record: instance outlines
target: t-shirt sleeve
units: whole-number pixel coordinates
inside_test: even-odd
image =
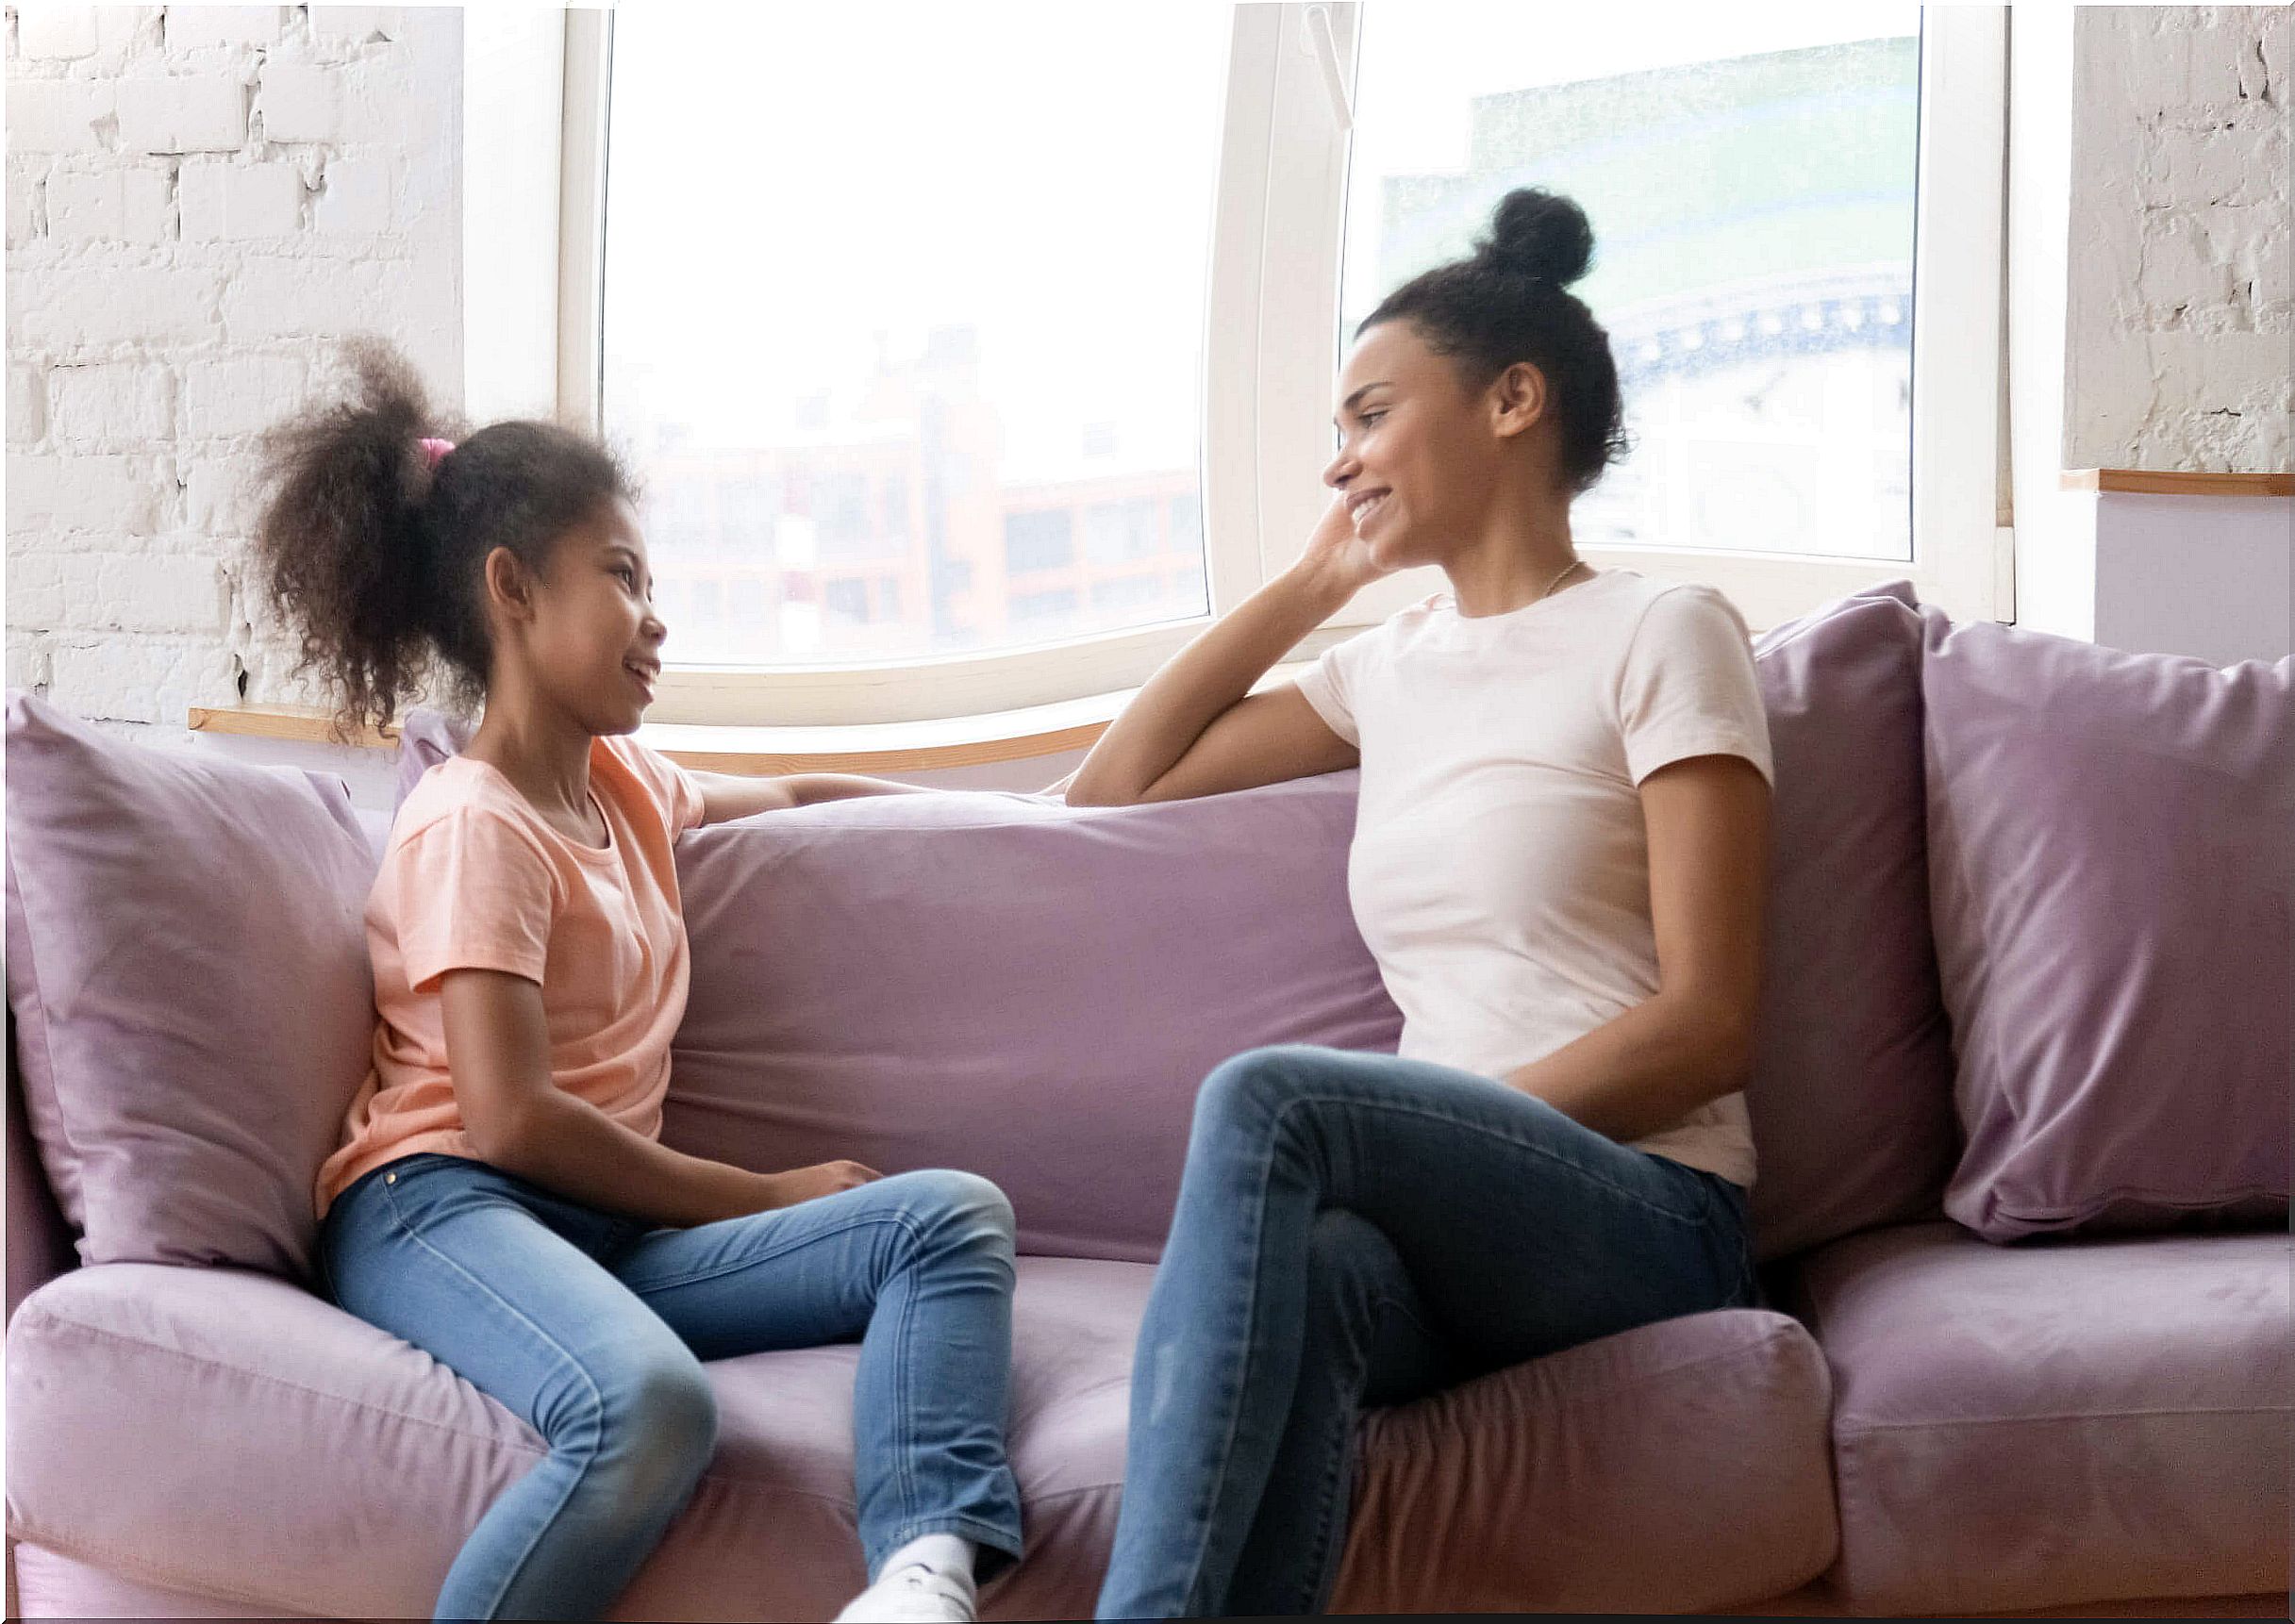
[[[464,807],[432,821],[389,853],[379,887],[396,927],[402,964],[411,991],[427,991],[441,973],[456,969],[489,969],[542,981],[557,887],[550,859],[535,837],[500,813],[480,807]]]
[[[1360,670],[1376,628],[1328,648],[1295,679],[1299,691],[1327,726],[1349,744],[1360,748],[1360,737],[1355,712]]]
[[[1706,586],[1687,584],[1665,591],[1646,609],[1628,648],[1620,686],[1619,711],[1628,771],[1635,785],[1669,763],[1703,754],[1735,754],[1751,761],[1773,787],[1774,775],[1767,721],[1745,621],[1725,595]]]
[[[625,742],[625,758],[652,789],[664,811],[673,839],[702,822],[705,809],[700,785],[690,772],[664,754],[629,738]]]

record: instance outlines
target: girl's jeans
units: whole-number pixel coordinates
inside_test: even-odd
[[[1724,1178],[1620,1145],[1536,1099],[1485,1077],[1396,1057],[1290,1045],[1247,1052],[1213,1070],[1199,1094],[1175,1218],[1139,1334],[1132,1391],[1126,1479],[1111,1565],[1098,1604],[1102,1618],[1303,1614],[1323,1607],[1343,1549],[1358,1408],[1410,1399],[1474,1375],[1662,1318],[1755,1301],[1743,1191]]]
[[[914,1171],[791,1207],[682,1230],[593,1210],[472,1159],[419,1152],[367,1174],[331,1206],[321,1252],[334,1297],[349,1312],[425,1350],[540,1431],[549,1453],[488,1509],[453,1563],[435,1608],[440,1618],[588,1618],[604,1613],[685,1503],[712,1453],[717,1415],[701,1360],[861,1338],[854,1410],[858,1522],[871,1574],[892,1549],[925,1533],[952,1532],[1010,1557],[1022,1549],[1019,1496],[1006,1459],[1013,1239],[1011,1208],[994,1185],[964,1172]]]

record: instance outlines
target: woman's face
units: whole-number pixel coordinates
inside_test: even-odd
[[[618,499],[589,521],[563,534],[553,554],[548,575],[533,590],[534,618],[526,638],[539,685],[594,735],[625,734],[639,727],[659,674],[666,625],[653,613],[647,549],[630,503]]]
[[[1322,478],[1347,501],[1359,538],[1378,563],[1389,570],[1442,562],[1461,544],[1478,537],[1522,426],[1518,411],[1508,416],[1501,388],[1469,392],[1452,360],[1431,350],[1409,321],[1390,321],[1372,328],[1358,340],[1341,371],[1336,423],[1340,446]]]

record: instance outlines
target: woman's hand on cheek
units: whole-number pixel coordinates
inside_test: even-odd
[[[1372,559],[1369,547],[1356,533],[1345,492],[1335,497],[1308,539],[1292,570],[1319,594],[1334,601],[1334,606],[1341,605],[1364,586],[1389,572]]]

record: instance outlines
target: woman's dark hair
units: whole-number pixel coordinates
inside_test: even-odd
[[[406,361],[385,345],[364,340],[349,347],[353,399],[316,409],[272,431],[264,472],[273,490],[259,525],[255,551],[271,602],[301,637],[297,673],[316,670],[337,702],[337,726],[387,723],[435,671],[445,679],[444,704],[468,714],[484,697],[491,650],[483,607],[483,562],[493,548],[506,546],[534,574],[546,576],[557,538],[634,488],[617,459],[595,440],[556,424],[526,421],[500,422],[460,439],[460,425],[434,417],[420,381]],[[450,452],[434,460],[424,439],[459,439]]]
[[[1435,352],[1454,359],[1470,389],[1481,389],[1511,365],[1528,361],[1543,374],[1553,402],[1559,437],[1560,472],[1574,492],[1588,489],[1627,448],[1618,375],[1605,331],[1568,288],[1586,273],[1593,254],[1593,234],[1584,212],[1572,199],[1538,189],[1517,189],[1500,200],[1489,233],[1469,257],[1428,270],[1392,292],[1357,327],[1356,334],[1390,321],[1408,321]]]

